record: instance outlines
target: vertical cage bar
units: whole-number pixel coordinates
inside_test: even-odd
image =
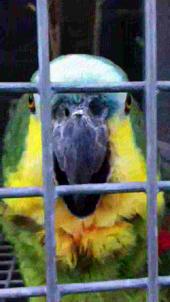
[[[54,202],[55,194],[55,190],[53,180],[53,169],[52,146],[52,139],[51,118],[50,95],[51,95],[49,77],[49,50],[48,11],[47,0],[37,0],[37,15],[38,37],[38,49],[39,71],[39,83],[38,81],[41,104],[41,114],[42,134],[43,156],[43,173],[44,187],[45,215],[46,245],[46,269],[47,291],[47,302],[54,302],[58,301],[57,293],[56,288],[56,258],[55,260],[56,252],[55,240],[54,225],[55,204]]]
[[[157,93],[156,89],[157,71],[157,48],[156,25],[156,0],[145,0],[145,59],[146,97],[146,124],[147,136],[147,174],[148,178],[147,183],[147,194],[148,222],[147,229],[148,235],[147,239],[148,245],[148,275],[149,279],[148,286],[148,302],[158,302],[158,253],[157,230],[157,163]]]

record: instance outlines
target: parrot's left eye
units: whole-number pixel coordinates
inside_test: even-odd
[[[98,97],[94,97],[90,103],[89,104],[89,108],[91,113],[95,116],[101,117],[102,116],[106,113],[107,109],[104,103],[102,103],[100,99]]]
[[[132,100],[130,95],[128,94],[125,104],[125,113],[128,114],[130,112],[131,108]]]
[[[33,95],[29,95],[28,102],[28,107],[30,111],[30,112],[34,114],[36,112],[35,103],[34,96]]]

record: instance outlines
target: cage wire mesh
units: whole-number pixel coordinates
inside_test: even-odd
[[[14,253],[13,248],[5,239],[1,233],[0,236],[0,289],[5,288],[15,287],[19,287],[24,286],[24,284],[20,274],[18,265]],[[6,299],[0,298],[0,302],[7,302],[11,301],[12,300]],[[26,302],[26,299],[22,299],[23,302],[25,301]],[[16,299],[18,300],[17,301],[21,301],[21,299]],[[13,302],[17,300],[12,299]]]
[[[13,285],[19,286],[17,285],[23,285],[23,283],[20,277],[17,265],[16,264],[16,258],[15,258],[13,250],[11,246],[8,242],[7,243],[1,234],[0,239],[0,287],[3,288],[7,288],[12,286]]]
[[[46,286],[36,287],[25,287],[17,288],[21,283],[12,248],[1,237],[1,256],[0,264],[3,263],[9,264],[0,271],[4,277],[1,284],[3,288],[0,289],[0,300],[14,298],[18,299],[23,297],[47,295],[47,302],[59,301],[62,295],[76,293],[121,290],[126,289],[143,288],[147,290],[148,294],[148,302],[158,302],[158,286],[170,286],[170,276],[158,277],[157,231],[157,207],[156,199],[159,190],[170,190],[170,181],[164,181],[158,182],[156,176],[157,144],[157,111],[156,107],[157,95],[157,89],[170,91],[170,81],[166,81],[157,82],[156,31],[156,0],[145,0],[145,68],[146,76],[144,82],[126,82],[118,85],[113,82],[113,87],[108,87],[103,83],[103,87],[98,87],[94,85],[91,87],[69,87],[65,82],[61,88],[55,84],[50,84],[49,77],[48,21],[47,6],[47,0],[37,0],[38,40],[38,52],[40,76],[39,84],[23,83],[0,83],[0,92],[12,91],[13,92],[38,92],[41,98],[42,106],[41,114],[43,142],[43,164],[44,188],[22,188],[18,189],[0,188],[0,198],[11,197],[34,196],[43,196],[45,201],[46,258]],[[49,101],[52,91],[65,93],[76,92],[92,92],[138,91],[145,90],[146,96],[147,149],[147,156],[148,178],[146,183],[127,183],[115,184],[60,186],[55,188],[53,182],[50,172],[52,165],[52,157],[49,149],[50,143],[50,106]],[[122,192],[146,192],[148,197],[148,277],[146,278],[107,281],[87,283],[65,284],[57,284],[57,271],[55,259],[54,220],[54,200],[56,200],[58,195],[78,193],[80,191],[84,193],[87,192],[95,193]],[[13,281],[11,276],[14,276]]]

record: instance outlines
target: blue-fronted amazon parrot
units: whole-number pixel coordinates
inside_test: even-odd
[[[142,118],[137,106],[131,97],[125,93],[102,93],[90,94],[86,93],[74,94],[56,94],[51,98],[52,118],[52,143],[54,163],[54,181],[57,185],[72,184],[133,182],[146,180],[146,165],[144,151],[144,135],[141,130]],[[58,278],[60,283],[83,282],[116,279],[134,278],[146,275],[146,193],[115,193],[117,194],[83,195],[76,194],[62,197],[56,202],[55,219],[55,231],[57,242],[57,256]],[[3,167],[4,183],[5,187],[19,187],[42,186],[42,147],[41,138],[40,99],[39,95],[23,96],[11,113],[4,143]],[[45,284],[44,219],[43,199],[39,197],[4,199],[4,209],[2,217],[2,227],[7,239],[13,243],[24,280],[26,286],[36,286]],[[124,71],[109,60],[99,57],[87,55],[66,55],[53,60],[50,64],[50,77],[52,82],[62,83],[64,82],[70,85],[86,85],[94,83],[100,85],[104,82],[110,85],[115,82],[120,83],[128,80]],[[64,301],[104,301],[132,301],[141,302],[146,301],[146,293],[141,290],[132,290],[106,293],[81,294],[62,297]],[[163,194],[161,192],[158,196],[158,209],[161,217],[164,206]],[[32,76],[32,81],[36,82],[38,78],[37,72]],[[32,298],[31,301],[38,301],[43,301],[43,298]]]

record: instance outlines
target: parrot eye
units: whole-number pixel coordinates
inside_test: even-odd
[[[132,100],[131,101],[131,96],[128,94],[125,104],[125,113],[128,114],[130,112]]]
[[[34,97],[33,95],[29,95],[28,102],[28,107],[30,111],[30,112],[34,114],[36,111]]]
[[[95,116],[102,116],[105,111],[105,107],[103,103],[102,103],[98,97],[96,97],[93,99],[92,100],[89,105],[90,112]]]

